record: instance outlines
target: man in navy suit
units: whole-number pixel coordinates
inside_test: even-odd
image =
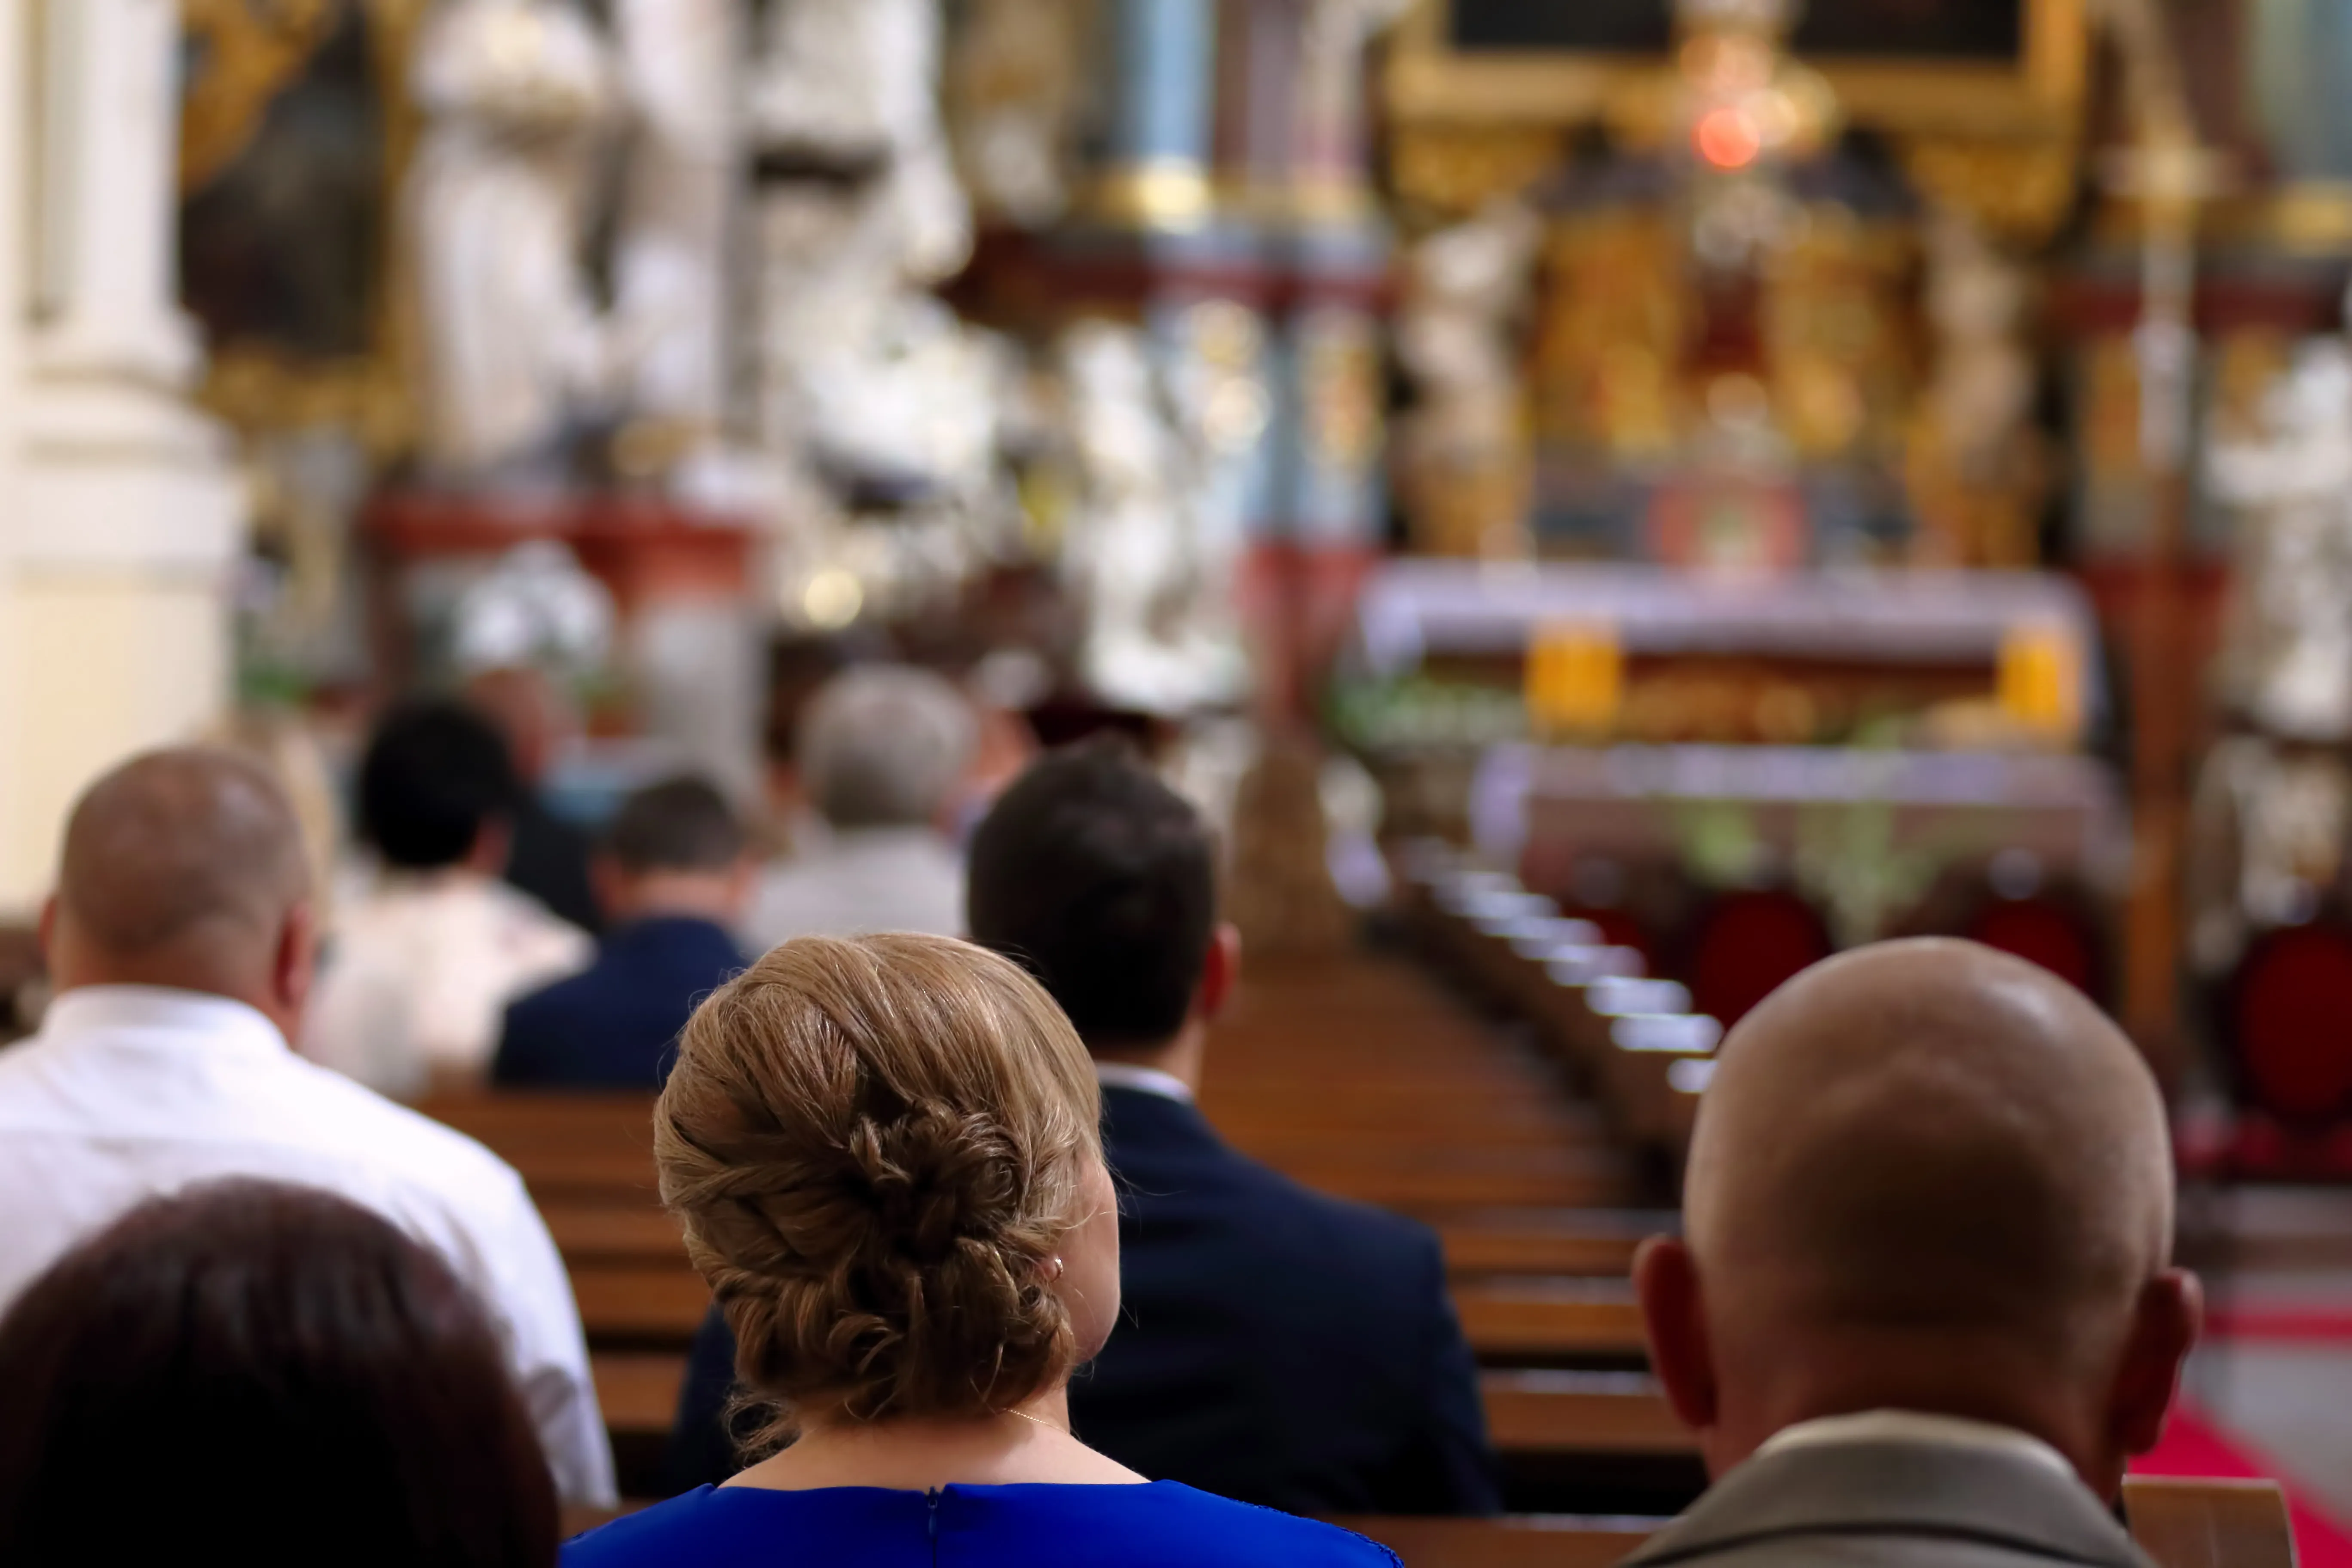
[[[1451,1308],[1438,1239],[1418,1223],[1309,1191],[1229,1148],[1193,1104],[1207,1033],[1238,978],[1238,935],[1216,920],[1213,840],[1201,817],[1121,747],[1092,745],[1047,756],[1007,791],[974,835],[968,908],[973,939],[1026,965],[1063,1005],[1094,1056],[1104,1093],[1107,1153],[1121,1186],[1123,1321],[1101,1357],[1069,1385],[1073,1426],[1082,1439],[1133,1470],[1297,1513],[1486,1513],[1499,1506],[1472,1358]],[[729,1390],[733,1349],[715,1317],[703,1334],[681,1415],[681,1484],[726,1473],[716,1412]]]
[[[630,795],[607,828],[590,871],[610,926],[590,969],[516,1001],[508,1009],[491,1077],[498,1087],[583,1089],[657,1089],[667,1075],[676,1037],[698,1002],[747,964],[728,928],[741,916],[754,880],[743,831],[722,795],[704,780],[688,777],[655,784]]]

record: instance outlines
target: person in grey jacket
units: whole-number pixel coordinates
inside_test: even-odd
[[[2155,1445],[2201,1316],[2197,1279],[2170,1264],[2174,1189],[2164,1107],[2155,1080],[2130,1042],[2080,994],[2031,964],[1964,942],[1927,940],[1868,947],[1818,965],[1784,986],[1735,1029],[1701,1106],[1687,1178],[1685,1239],[1653,1239],[1637,1258],[1636,1279],[1657,1373],[1679,1417],[1696,1431],[1715,1487],[1628,1562],[1628,1568],[1776,1568],[1828,1562],[1908,1568],[2018,1568],[2042,1562],[2146,1568],[2110,1510],[2129,1458]]]

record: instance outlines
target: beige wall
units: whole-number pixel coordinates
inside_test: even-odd
[[[215,581],[199,576],[74,575],[22,574],[0,600],[0,753],[8,785],[0,799],[0,914],[21,913],[37,905],[52,877],[58,829],[74,796],[98,773],[139,749],[193,737],[217,718],[228,689],[230,660],[221,589]]]

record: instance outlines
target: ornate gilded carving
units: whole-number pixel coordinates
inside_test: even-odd
[[[1901,161],[1909,178],[1935,203],[1960,209],[1991,233],[2028,246],[2046,240],[2067,213],[2080,185],[2081,150],[2070,140],[2017,142],[1931,138],[1909,141],[1900,147]]]
[[[184,83],[182,109],[180,184],[183,191],[199,190],[247,147],[274,98],[305,65],[341,17],[344,0],[181,0],[184,33],[192,64]]]
[[[1495,198],[1519,194],[1561,163],[1566,148],[1560,132],[1548,128],[1406,125],[1398,127],[1390,139],[1391,181],[1403,201],[1440,219],[1466,218]]]

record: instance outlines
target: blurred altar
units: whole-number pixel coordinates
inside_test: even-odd
[[[2343,924],[2352,734],[2352,16],[2298,0],[0,0],[0,903],[21,913],[40,895],[63,802],[122,752],[267,708],[333,737],[393,695],[520,666],[557,682],[584,718],[566,765],[580,786],[688,763],[759,800],[798,668],[879,654],[938,667],[1047,741],[1112,724],[1214,773],[1303,757],[1304,834],[1240,837],[1376,905],[1382,871],[1342,846],[1433,834],[1473,848],[1730,1018],[1811,957],[1892,931],[1961,931],[2032,955],[2115,1007],[2169,1071],[2259,1104],[2290,1139],[2352,1115],[2352,928]]]

